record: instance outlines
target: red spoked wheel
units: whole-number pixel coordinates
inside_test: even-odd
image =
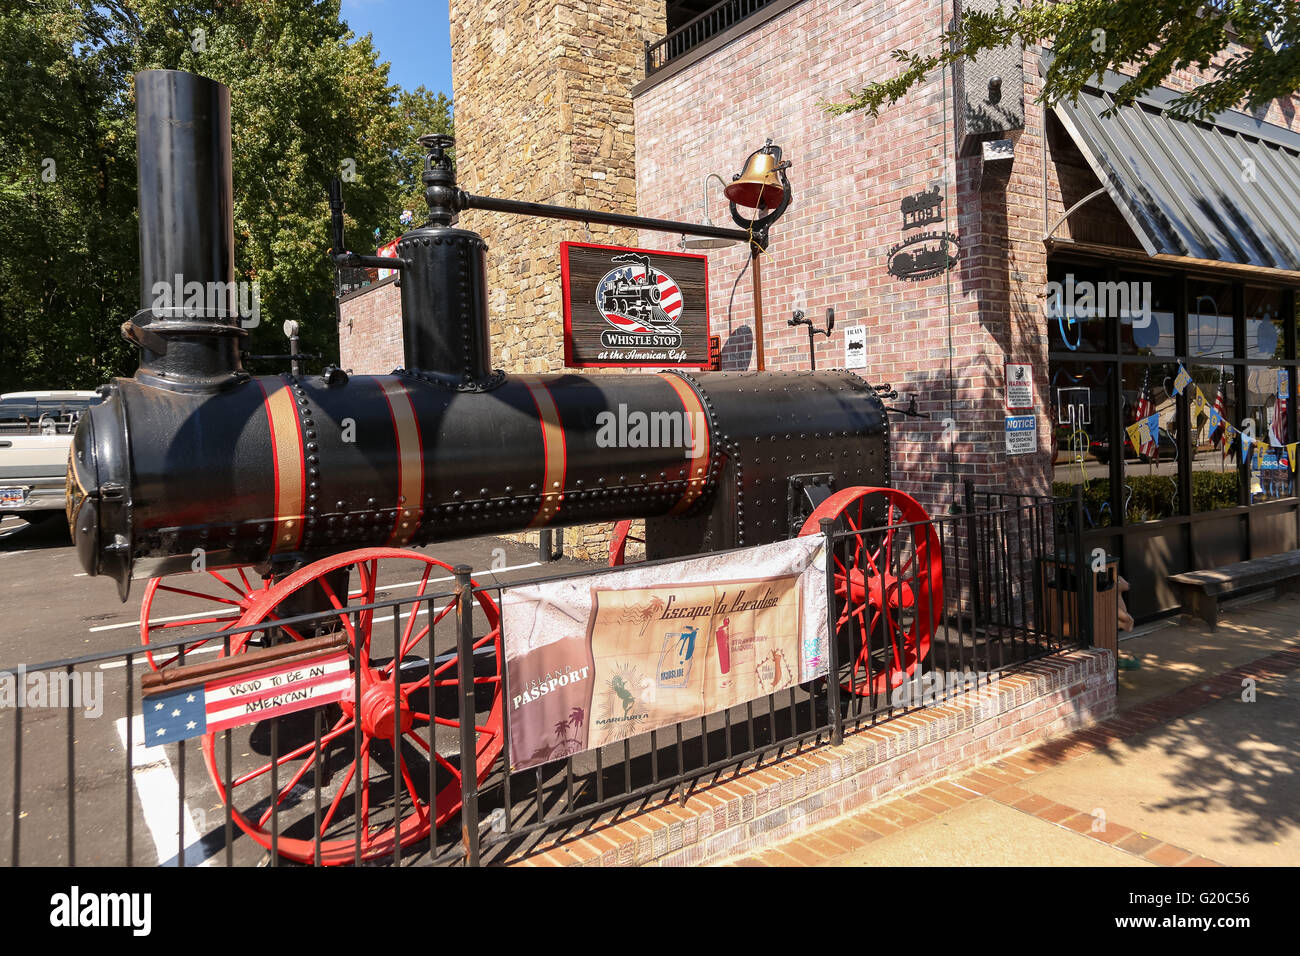
[[[855,532],[835,554],[836,636],[845,641],[854,618],[861,627],[861,648],[854,658],[846,690],[859,695],[877,695],[899,686],[915,673],[930,651],[935,621],[943,614],[942,559],[940,540],[927,512],[913,497],[891,488],[853,487],[832,494],[807,518],[800,535],[818,534],[824,517],[836,520],[836,531]]]
[[[189,633],[206,635],[219,634],[236,625],[242,615],[268,591],[271,584],[242,566],[152,578],[148,583],[141,606],[140,623],[141,642],[147,648],[153,643],[178,639]],[[146,650],[146,659],[154,671],[178,663],[182,646],[188,663],[196,663],[189,656],[208,642],[220,643],[209,636],[192,644],[173,646],[158,651]]]
[[[628,541],[635,541],[644,543],[645,539],[631,535],[633,524],[632,520],[623,520],[616,523],[609,543],[609,567],[623,566],[626,562],[626,549]]]
[[[437,628],[444,617],[456,615],[453,597],[429,609],[425,603],[359,612],[349,611],[414,585],[413,599],[426,595],[434,571],[442,570],[440,589],[450,589],[451,566],[420,553],[391,548],[366,548],[339,554],[307,566],[281,580],[241,618],[241,626],[274,622],[272,609],[317,587],[337,613],[309,633],[286,625],[275,629],[297,642],[332,631],[346,633],[360,677],[359,707],[351,700],[281,718],[281,752],[276,762],[279,854],[299,862],[313,863],[320,832],[320,861],[327,866],[354,862],[359,829],[362,861],[380,859],[425,838],[460,810],[462,764],[456,703],[458,666],[453,625]],[[272,848],[272,805],[270,751],[234,759],[228,788],[218,760],[217,734],[208,734],[202,743],[207,767],[222,800],[230,803],[233,821],[260,845]],[[474,774],[482,783],[502,749],[502,648],[497,604],[485,592],[474,595],[487,622],[486,633],[475,639],[475,685],[484,685],[475,720]],[[314,797],[317,754],[313,717],[323,709],[319,825]],[[232,643],[231,654],[243,653],[248,645],[241,634]],[[400,639],[387,625],[396,613]],[[339,584],[342,572],[348,573],[347,594]],[[359,752],[354,747],[359,722],[361,742]]]

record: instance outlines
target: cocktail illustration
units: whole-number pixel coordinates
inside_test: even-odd
[[[672,632],[664,635],[662,652],[659,660],[657,684],[663,687],[684,687],[688,684],[692,667],[695,642],[698,635],[698,627],[686,626],[679,632]]]

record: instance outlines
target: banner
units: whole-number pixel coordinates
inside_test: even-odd
[[[505,646],[511,769],[522,769],[735,706],[826,675],[828,667],[824,538],[811,536],[720,555],[689,559],[669,565],[577,577],[506,589],[502,598],[502,634]]]

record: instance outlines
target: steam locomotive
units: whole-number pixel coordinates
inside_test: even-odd
[[[138,372],[102,387],[104,401],[84,415],[73,440],[68,471],[68,518],[80,562],[89,574],[111,577],[124,601],[134,578],[151,578],[145,601],[168,576],[191,571],[196,554],[238,594],[238,608],[215,621],[246,626],[310,607],[327,610],[374,598],[379,562],[414,560],[426,581],[437,560],[410,549],[445,540],[568,525],[645,518],[649,559],[781,541],[849,512],[866,528],[911,501],[890,490],[889,429],[878,390],[848,371],[514,375],[490,367],[485,240],[451,224],[461,199],[443,137],[430,137],[424,175],[429,220],[400,237],[391,266],[399,267],[405,366],[388,375],[353,375],[334,367],[318,375],[251,376],[241,365],[240,344],[247,334],[231,300],[199,311],[154,308],[156,284],[183,280],[231,287],[234,260],[228,89],[213,81],[178,71],[147,71],[136,76],[142,308],[122,329],[141,348]],[[683,447],[601,447],[597,417],[621,407],[682,416],[705,429]],[[398,700],[373,659],[368,633],[352,635],[366,693],[378,685],[389,697],[355,709],[371,747],[392,740],[395,708],[407,733],[421,730],[405,684]],[[440,784],[387,826],[367,829],[365,856],[379,856],[424,835],[459,807],[458,788],[438,769]],[[478,731],[475,764],[483,776],[501,748],[499,691]],[[501,669],[501,644],[495,608],[486,594],[477,596],[490,630],[477,644]],[[843,599],[869,600],[866,566],[855,562],[841,577]],[[308,860],[315,848],[281,827],[279,851]],[[266,820],[241,807],[238,825],[269,846]],[[324,862],[351,860],[352,839],[329,839]],[[208,736],[204,751],[222,797],[239,802],[223,785]],[[918,634],[909,653],[912,665],[923,652]],[[231,653],[252,647],[244,634]]]
[[[629,261],[638,263],[643,271],[639,278],[611,278],[597,291],[602,297],[602,309],[636,319],[649,326],[660,328],[672,325],[672,319],[661,306],[661,294],[658,283],[658,274],[651,265],[648,257],[635,254],[613,256],[612,261],[619,262]]]

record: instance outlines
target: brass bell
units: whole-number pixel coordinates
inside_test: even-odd
[[[766,145],[750,155],[741,174],[724,188],[724,194],[732,202],[739,206],[756,209],[777,207],[785,193],[777,172],[779,168],[779,154]]]

